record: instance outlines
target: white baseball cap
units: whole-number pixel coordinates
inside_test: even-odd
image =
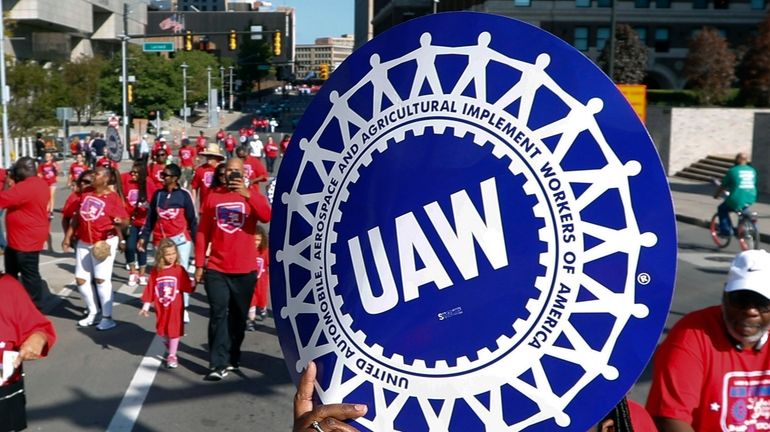
[[[770,299],[770,254],[764,250],[748,250],[737,255],[731,264],[724,290],[726,292],[732,292],[742,290],[750,290],[762,295],[766,298]]]

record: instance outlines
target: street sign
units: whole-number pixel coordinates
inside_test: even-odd
[[[74,114],[74,109],[70,107],[57,107],[56,110],[56,116],[59,121],[71,120],[73,118]]]
[[[270,66],[268,65],[258,65],[257,68],[257,70],[269,70],[270,68]]]
[[[143,47],[143,52],[171,52],[175,51],[173,42],[144,42]]]

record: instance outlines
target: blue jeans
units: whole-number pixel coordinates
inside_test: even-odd
[[[717,211],[719,219],[719,234],[726,236],[733,236],[733,227],[729,215],[734,210],[728,206],[723,202],[718,206]],[[742,210],[744,211],[749,207],[746,207]]]
[[[131,264],[133,263],[137,263],[138,267],[145,267],[147,263],[147,255],[146,251],[137,251],[138,234],[141,227],[132,226],[129,227],[128,233],[128,237],[126,240],[126,247],[125,254],[127,263]],[[138,257],[138,263],[136,262]]]
[[[181,245],[177,245],[178,256],[179,262],[185,270],[188,268],[190,255],[192,250],[193,243],[190,240]],[[184,306],[186,309],[189,305],[189,293],[183,293],[183,300]]]

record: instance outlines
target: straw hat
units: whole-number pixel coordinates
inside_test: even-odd
[[[215,143],[207,144],[205,151],[199,153],[199,155],[204,156],[213,157],[223,159],[225,159],[225,157],[221,152],[219,145]]]

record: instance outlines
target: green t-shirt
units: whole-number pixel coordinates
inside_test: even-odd
[[[752,167],[748,165],[736,165],[729,169],[722,181],[722,187],[731,193],[724,201],[733,211],[739,211],[746,207],[755,203],[757,196],[757,177],[756,170]]]

